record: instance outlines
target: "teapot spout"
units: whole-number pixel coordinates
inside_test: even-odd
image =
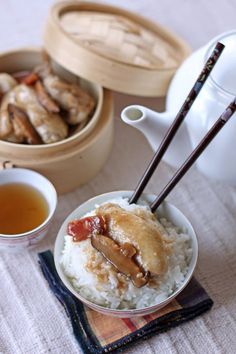
[[[124,122],[134,127],[143,133],[146,138],[154,151],[157,150],[161,140],[168,128],[169,118],[169,114],[166,112],[162,113],[158,113],[152,110],[142,106],[138,105],[132,105],[125,108],[121,113],[121,117]]]
[[[146,138],[154,151],[157,150],[161,142],[169,127],[174,119],[174,115],[168,112],[159,113],[145,107],[138,105],[132,105],[123,109],[121,113],[121,117],[124,122],[134,127],[143,133]],[[174,167],[179,167],[180,165],[188,155],[191,151],[191,145],[187,130],[184,123],[180,128],[163,158],[165,162],[169,164]]]

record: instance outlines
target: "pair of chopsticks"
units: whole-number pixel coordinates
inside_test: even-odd
[[[222,43],[218,42],[199,76],[174,120],[163,139],[158,149],[140,180],[134,192],[129,201],[130,204],[137,202],[147,184],[157,167],[180,126],[195,100],[219,58],[223,51],[225,46]],[[193,151],[177,171],[169,182],[164,188],[151,205],[150,207],[152,212],[154,212],[176,185],[189,169],[225,124],[230,118],[236,110],[236,97],[229,105]]]

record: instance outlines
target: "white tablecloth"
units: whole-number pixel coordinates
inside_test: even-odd
[[[34,250],[15,255],[4,253],[0,255],[0,353],[18,354],[59,353],[64,354],[81,352],[73,336],[71,326],[63,309],[49,289],[39,270],[37,262],[37,252],[52,247],[59,227],[64,218],[80,203],[97,194],[117,189],[132,189],[152,155],[151,149],[141,134],[125,125],[119,119],[119,113],[122,107],[129,103],[139,102],[159,110],[164,109],[164,101],[159,99],[141,99],[115,94],[116,113],[115,118],[115,139],[113,149],[107,164],[94,180],[72,193],[60,197],[57,213],[49,236]],[[199,318],[139,344],[126,352],[131,353],[188,353],[236,353],[236,307],[235,303],[236,265],[236,189],[207,179],[193,168],[172,193],[169,199],[187,215],[195,226],[199,236],[200,255],[196,275],[214,300],[215,304],[212,310]],[[141,0],[137,1],[111,0],[107,2],[126,7],[166,26],[183,37],[194,49],[202,45],[217,34],[235,27],[235,18],[236,4],[235,0],[216,1],[192,0]],[[52,0],[33,1],[27,0],[0,0],[0,50],[31,45],[42,45],[42,27]],[[146,190],[156,194],[174,171],[163,163]]]

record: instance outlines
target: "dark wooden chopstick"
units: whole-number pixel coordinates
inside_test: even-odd
[[[220,56],[225,46],[222,43],[218,42],[215,47],[212,53],[206,63],[202,71],[188,95],[186,99],[176,117],[171,125],[168,130],[161,143],[159,147],[148,166],[140,180],[134,192],[129,201],[129,203],[136,203],[157,167],[161,160],[164,154],[175,135],[182,122],[189,111],[192,105],[195,100]]]
[[[159,206],[176,185],[189,169],[205,149],[230,118],[236,110],[236,96],[235,98],[221,115],[213,126],[208,132],[198,145],[193,151],[183,164],[177,171],[169,182],[151,205],[150,208],[153,213]]]

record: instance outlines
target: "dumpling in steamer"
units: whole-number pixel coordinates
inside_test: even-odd
[[[40,144],[42,143],[41,139],[31,124],[26,113],[20,108],[17,106],[13,104],[9,104],[8,107],[8,111],[14,130],[15,136],[16,136],[23,140],[21,141],[30,144]]]
[[[0,112],[0,139],[11,142],[15,143],[19,143],[23,142],[23,141],[22,137],[16,135],[14,131],[14,128],[12,124],[8,110],[8,105],[11,104],[16,104],[16,93],[12,90],[7,93],[4,96],[2,100]]]
[[[154,275],[161,275],[167,270],[167,256],[168,252],[165,243],[165,239],[163,238],[155,224],[151,213],[142,214],[141,217],[132,212],[128,211],[115,204],[109,203],[99,207],[96,211],[97,215],[100,215],[105,218],[107,228],[107,232],[110,237],[121,244],[128,242],[135,246],[138,251],[141,266],[147,271]]]
[[[93,97],[83,90],[82,90],[78,84],[66,82],[53,73],[50,65],[47,59],[44,64],[35,69],[36,73],[40,76],[47,91],[50,95],[60,106],[60,107],[68,112],[67,120],[68,124],[75,125],[84,121],[88,118],[90,114],[93,110],[95,106],[95,101]]]
[[[23,140],[19,137],[15,135],[13,126],[11,122],[9,114],[7,108],[9,103],[15,104],[16,102],[16,96],[14,92],[10,91],[11,90],[17,85],[17,81],[10,75],[6,73],[0,73],[0,95],[4,95],[2,99],[0,113],[0,139],[16,143],[21,143]]]
[[[54,113],[47,112],[45,108],[38,102],[37,96],[35,92],[31,87],[21,84],[13,89],[16,95],[16,99],[17,105],[24,110],[27,114],[29,118],[31,123],[34,127],[42,139],[44,143],[53,143],[61,140],[67,137],[68,133],[68,127],[61,117],[58,114]]]
[[[7,93],[9,91],[13,88],[18,84],[16,80],[10,75],[6,73],[0,73],[0,93],[3,94]]]

